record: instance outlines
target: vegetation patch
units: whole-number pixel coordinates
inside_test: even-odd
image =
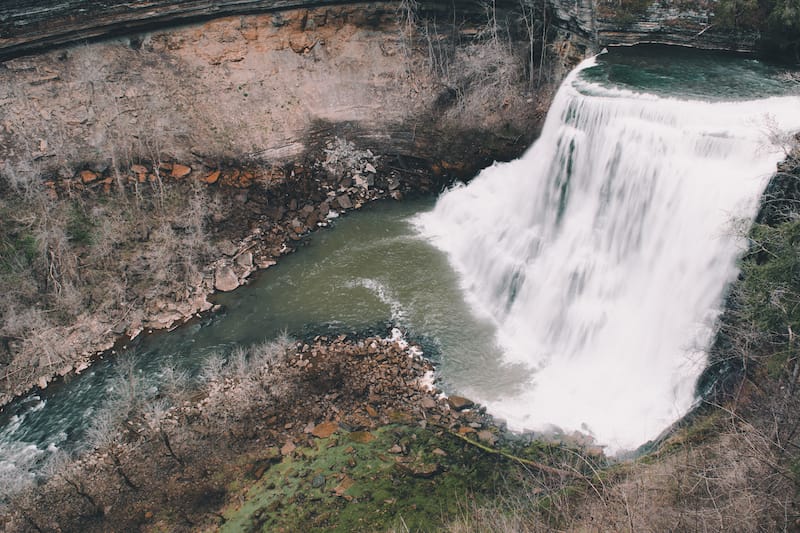
[[[226,519],[221,531],[375,531],[406,528],[412,531],[432,531],[442,527],[442,521],[459,513],[467,498],[482,501],[503,485],[508,464],[500,458],[489,456],[443,431],[398,424],[390,424],[371,431],[375,439],[366,443],[355,442],[346,431],[315,442],[314,448],[298,448],[280,463],[267,470],[262,477],[244,496],[244,503],[223,512]]]
[[[721,29],[740,32],[757,32],[761,35],[760,46],[765,54],[782,57],[794,62],[800,62],[800,7],[795,0],[720,0],[716,6],[713,22]]]

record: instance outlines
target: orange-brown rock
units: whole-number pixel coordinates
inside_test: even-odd
[[[454,395],[448,396],[447,402],[452,410],[459,411],[470,408],[474,406],[474,402],[466,398],[460,396]]]
[[[236,187],[240,173],[241,172],[237,169],[227,171],[223,172],[219,179],[221,184],[228,187]]]
[[[207,184],[212,184],[216,183],[219,179],[220,177],[221,171],[217,170],[207,176],[204,180]]]
[[[255,176],[253,172],[249,171],[246,171],[241,174],[238,185],[243,188],[250,187]]]
[[[303,34],[291,36],[289,40],[289,46],[296,54],[302,54],[310,51],[317,44],[317,40],[305,33],[301,33]]]
[[[289,455],[295,451],[296,447],[296,446],[291,440],[289,441],[288,441],[282,446],[280,450],[280,454],[284,456]]]
[[[98,175],[94,172],[90,170],[84,170],[80,172],[80,178],[83,183],[90,183],[94,181],[98,178]]]
[[[179,179],[184,177],[191,173],[192,169],[188,166],[176,163],[172,167],[171,172],[171,176],[174,178]]]
[[[353,479],[348,476],[344,476],[344,477],[340,482],[338,486],[331,490],[338,496],[344,496],[346,491],[355,483]]]
[[[324,422],[314,427],[311,433],[314,436],[318,438],[325,438],[330,437],[333,433],[337,431],[339,427],[336,422]]]

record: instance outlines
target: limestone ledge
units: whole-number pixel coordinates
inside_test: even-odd
[[[572,34],[572,38],[591,45],[597,50],[605,46],[650,43],[684,46],[703,49],[714,49],[751,52],[755,50],[758,35],[751,32],[738,33],[722,30],[714,23],[715,0],[703,0],[696,2],[681,0],[642,1],[638,0],[550,0],[557,27]]]

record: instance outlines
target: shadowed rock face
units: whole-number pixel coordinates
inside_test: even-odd
[[[251,13],[300,7],[321,6],[338,3],[331,0],[232,0],[210,1],[150,0],[117,1],[111,0],[66,0],[55,2],[48,0],[19,0],[0,6],[0,60],[58,45],[105,36],[122,35],[155,27],[178,24],[220,16]]]
[[[630,45],[642,43],[651,43],[686,46],[696,48],[754,52],[758,35],[752,32],[737,33],[720,30],[714,22],[714,10],[717,4],[716,0],[562,0],[550,0],[555,26],[570,32],[577,40],[598,47],[613,45]]]
[[[397,9],[400,2],[364,2],[325,0],[134,0],[130,1],[110,0],[20,0],[0,5],[0,60],[27,54],[60,45],[105,37],[130,35],[142,31],[200,21],[222,16],[271,12],[299,8],[315,8],[340,4],[372,6],[382,4],[392,10]],[[649,42],[707,48],[752,51],[758,36],[754,34],[736,34],[720,30],[712,23],[716,0],[545,0],[554,18],[553,25],[572,34],[573,38],[585,44],[600,46]],[[485,19],[486,8],[482,0],[470,0],[454,3],[436,0],[420,0],[417,5],[424,12],[445,14],[455,6],[460,15]],[[512,0],[498,0],[493,4],[495,9],[508,12],[520,9],[519,3]],[[542,3],[535,0],[523,0],[530,6],[540,7]]]
[[[123,36],[165,27],[206,20],[217,17],[281,11],[302,8],[315,8],[337,5],[363,5],[367,7],[383,4],[391,10],[397,9],[399,2],[367,2],[332,0],[132,0],[19,0],[4,2],[0,7],[0,60],[40,51],[55,46],[106,37]],[[459,13],[485,17],[485,8],[480,0],[457,1]],[[445,1],[420,1],[420,10],[448,12],[455,5]],[[515,2],[502,0],[496,3],[500,5],[516,6]]]
[[[502,95],[490,85],[503,73],[496,68],[496,58],[479,51],[465,36],[463,46],[448,56],[453,64],[446,79],[430,71],[424,35],[408,36],[399,25],[394,3],[375,3],[293,10],[244,16],[222,17],[181,27],[140,33],[129,39],[112,39],[87,46],[73,45],[29,57],[6,60],[0,68],[0,108],[5,120],[0,132],[0,159],[20,171],[32,160],[43,174],[75,174],[77,165],[107,167],[116,153],[134,154],[134,159],[149,158],[149,151],[168,152],[170,159],[195,164],[192,159],[252,159],[271,164],[302,160],[310,151],[319,156],[333,137],[345,138],[383,154],[400,154],[429,160],[474,161],[480,165],[514,156],[531,141],[536,122],[527,119],[535,110],[525,85]],[[468,99],[471,85],[480,90],[478,103]],[[481,22],[471,26],[464,21],[463,31],[479,31]],[[33,153],[21,141],[36,137]],[[504,84],[516,82],[503,77]]]

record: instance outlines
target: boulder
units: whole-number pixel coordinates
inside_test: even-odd
[[[318,42],[310,35],[306,33],[297,34],[291,36],[289,40],[289,45],[293,52],[300,54],[308,53]]]
[[[186,176],[191,173],[192,169],[188,166],[176,163],[172,166],[171,173],[171,177],[178,179],[182,178]]]
[[[251,269],[253,266],[253,256],[251,252],[248,251],[243,253],[236,257],[235,262],[237,266],[247,269]]]
[[[346,491],[355,483],[353,479],[346,475],[340,482],[338,486],[333,489],[333,492],[338,496],[344,496]]]
[[[418,478],[429,479],[443,472],[443,469],[439,463],[415,463],[407,467],[407,469],[413,476]]]
[[[350,198],[347,194],[343,194],[336,197],[336,201],[341,209],[351,209],[353,206],[352,202]]]
[[[221,173],[218,169],[207,176],[204,180],[207,184],[213,184],[217,182],[219,180]]]
[[[477,433],[478,438],[482,441],[490,445],[494,445],[497,439],[495,435],[491,431],[487,430],[482,430]]]
[[[428,396],[424,396],[421,400],[420,402],[422,407],[426,409],[432,409],[436,407],[436,403],[434,399]]]
[[[456,411],[460,411],[474,406],[474,402],[461,396],[453,395],[449,396],[447,400],[450,408]]]
[[[336,422],[324,422],[314,427],[311,433],[314,436],[318,438],[325,438],[330,437],[333,433],[337,431],[339,427]]]
[[[280,451],[281,455],[285,456],[289,455],[296,450],[296,446],[292,441],[288,441],[281,447]]]
[[[90,170],[84,170],[79,173],[82,183],[89,183],[97,180],[98,176],[96,173]]]
[[[230,266],[221,266],[215,271],[214,282],[214,286],[216,290],[227,292],[233,290],[239,286],[238,276]]]
[[[237,245],[232,242],[228,240],[224,240],[218,243],[218,250],[221,254],[229,257],[233,257],[238,253],[239,249]]]

